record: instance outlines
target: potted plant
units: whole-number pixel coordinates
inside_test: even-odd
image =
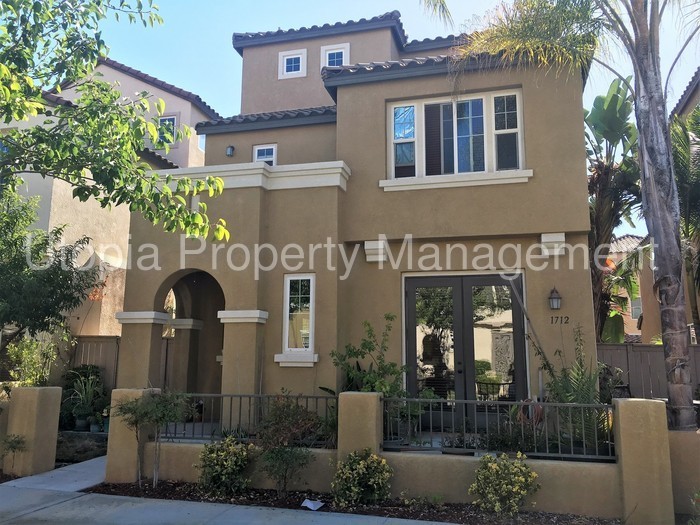
[[[106,433],[109,433],[110,410],[110,407],[105,407],[102,412],[101,415],[102,431]]]
[[[101,426],[99,421],[100,417],[99,414],[93,414],[87,418],[87,422],[89,425],[89,429],[91,433],[95,433],[100,432],[100,430]]]
[[[98,377],[92,376],[79,376],[75,381],[73,385],[73,392],[70,399],[73,405],[72,411],[76,421],[75,429],[78,431],[87,431],[90,424],[87,419],[95,416],[95,406],[101,399],[103,395],[102,386],[101,382]],[[95,424],[97,423],[95,418]]]

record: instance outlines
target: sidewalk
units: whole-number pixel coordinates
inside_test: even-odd
[[[438,523],[368,516],[222,504],[176,501],[114,496],[75,492],[101,482],[104,478],[104,457],[38,475],[11,481],[0,485],[0,524],[34,524],[41,523],[62,524],[141,525],[145,523],[152,525],[238,524],[265,525],[277,524],[292,525],[429,525]]]

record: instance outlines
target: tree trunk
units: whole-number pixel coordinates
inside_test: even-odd
[[[662,335],[667,376],[669,401],[668,405],[670,426],[674,429],[690,429],[696,426],[693,404],[685,297],[682,277],[683,267],[679,227],[680,211],[671,153],[671,147],[665,101],[663,96],[657,38],[654,18],[647,20],[646,2],[635,3],[635,18],[640,30],[635,41],[635,83],[636,99],[635,110],[638,129],[643,203],[643,208],[648,230],[654,241],[654,288],[660,304]]]

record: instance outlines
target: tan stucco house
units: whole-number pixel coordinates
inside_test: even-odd
[[[225,218],[232,237],[225,245],[166,233],[132,215],[132,267],[128,270],[125,294],[117,385],[122,388],[164,386],[181,391],[209,393],[276,393],[282,386],[296,393],[320,394],[318,387],[337,388],[341,380],[328,353],[361,340],[364,319],[381,329],[385,312],[397,315],[389,342],[389,358],[408,367],[406,386],[414,395],[429,387],[440,396],[474,400],[480,395],[475,360],[488,360],[492,371],[520,399],[541,395],[543,381],[532,341],[536,339],[551,357],[560,348],[566,357],[573,355],[575,326],[581,326],[589,355],[595,355],[591,288],[587,249],[588,218],[582,103],[583,75],[551,75],[525,68],[496,69],[484,57],[463,64],[465,71],[454,80],[450,51],[456,37],[409,41],[397,11],[369,19],[263,33],[233,33],[233,48],[243,57],[241,115],[203,121],[196,128],[207,144],[204,166],[163,172],[176,176],[223,178],[225,189],[220,197],[206,200],[211,219]],[[166,378],[161,377],[161,339],[165,323],[176,328]],[[164,309],[171,289],[176,299],[175,322]]]

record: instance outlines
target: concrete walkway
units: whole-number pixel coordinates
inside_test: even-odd
[[[42,523],[59,524],[141,525],[145,523],[152,525],[246,524],[257,525],[283,524],[288,525],[435,525],[438,523],[356,515],[221,504],[162,500],[80,493],[79,491],[100,483],[104,480],[105,457],[102,457],[42,474],[14,480],[0,485],[0,524],[38,524]]]

